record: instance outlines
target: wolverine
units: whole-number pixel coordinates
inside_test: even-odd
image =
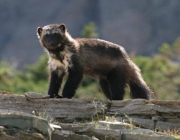
[[[71,37],[66,28],[65,24],[51,24],[46,26],[37,28],[37,35],[39,39],[41,45],[47,53],[49,57],[49,63],[50,74],[48,94],[51,98],[72,98],[75,94],[76,90],[84,75],[88,75],[97,79],[104,95],[111,100],[122,100],[124,96],[125,92],[125,87],[128,85],[130,89],[130,94],[131,98],[136,99],[134,98],[150,99],[152,92],[143,79],[141,75],[140,69],[133,63],[123,47],[119,45],[103,40],[99,39],[95,39],[79,38],[75,39]],[[62,92],[62,97],[58,93],[62,83],[63,77],[68,73],[68,77]]]

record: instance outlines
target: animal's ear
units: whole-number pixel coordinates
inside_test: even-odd
[[[66,27],[65,24],[60,24],[59,27],[61,31],[65,32],[66,31]]]
[[[37,30],[37,34],[40,36],[43,30],[41,27],[38,27]]]

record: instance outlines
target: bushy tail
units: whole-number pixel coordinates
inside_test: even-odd
[[[133,99],[138,98],[147,99],[147,100],[151,99],[153,94],[152,92],[145,82],[141,76],[142,75],[138,75],[136,78],[131,80],[129,84],[130,90],[130,94]]]

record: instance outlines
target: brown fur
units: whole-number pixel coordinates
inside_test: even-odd
[[[149,99],[152,92],[146,84],[141,75],[139,68],[133,63],[124,49],[124,48],[116,44],[106,41],[98,39],[89,39],[83,38],[73,39],[69,34],[64,24],[52,24],[46,26],[42,28],[39,27],[37,30],[38,37],[42,46],[44,47],[49,55],[49,65],[51,70],[51,74],[50,85],[48,93],[51,97],[58,96],[59,98],[58,92],[62,82],[64,74],[68,73],[69,75],[68,79],[65,85],[62,95],[67,98],[72,98],[84,74],[89,75],[98,79],[99,79],[99,83],[103,91],[107,98],[114,100],[119,100],[123,99],[125,86],[129,85],[131,92],[131,98],[142,98]]]

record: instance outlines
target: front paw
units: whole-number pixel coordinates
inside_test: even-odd
[[[59,95],[54,95],[54,98],[63,98],[63,96]]]
[[[49,95],[49,98],[54,98],[54,95]]]
[[[62,96],[58,95],[50,95],[49,98],[64,98]]]

